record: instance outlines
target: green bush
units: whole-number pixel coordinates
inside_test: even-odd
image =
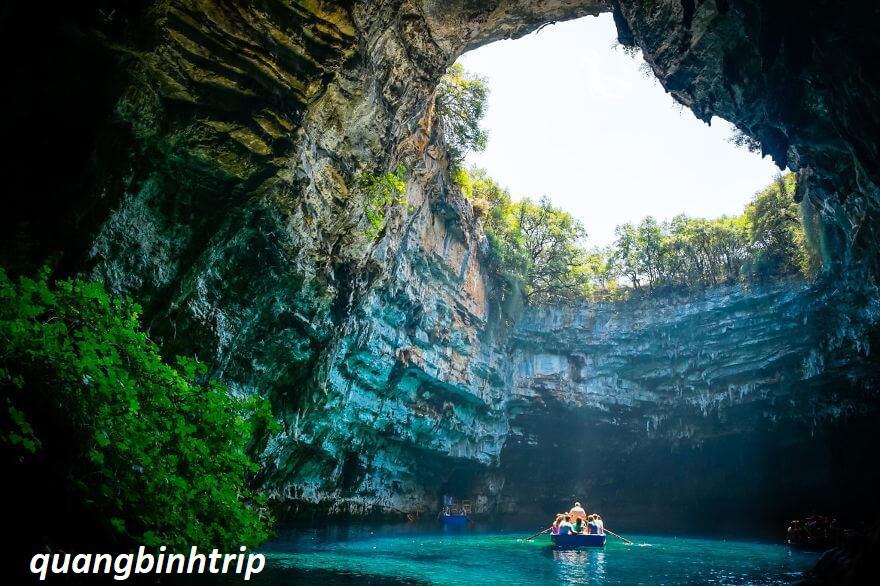
[[[392,205],[398,205],[403,206],[407,204],[406,191],[406,169],[401,162],[394,171],[390,171],[378,176],[363,172],[356,177],[356,186],[364,196],[364,210],[368,223],[365,233],[371,239],[377,238],[385,227],[387,210]]]
[[[242,399],[231,396],[223,385],[206,379],[206,366],[182,357],[172,366],[163,361],[158,348],[141,329],[138,306],[127,300],[111,298],[100,283],[75,279],[50,282],[46,269],[36,279],[22,278],[13,283],[0,268],[0,387],[3,397],[0,407],[0,442],[8,472],[35,486],[56,482],[48,487],[58,502],[72,502],[81,518],[89,519],[109,543],[124,547],[137,543],[180,549],[195,545],[230,549],[242,544],[255,545],[267,538],[271,520],[262,498],[247,486],[249,478],[258,468],[250,454],[259,448],[254,439],[275,427],[267,401],[258,398]],[[41,536],[51,543],[53,527],[43,528]],[[79,526],[75,530],[95,534],[94,527]],[[48,502],[39,505],[52,507],[58,503]]]

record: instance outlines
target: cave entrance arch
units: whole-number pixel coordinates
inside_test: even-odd
[[[645,427],[621,434],[612,424],[588,435],[586,444],[615,446],[605,454],[572,443],[561,430],[577,426],[577,417],[561,418],[542,414],[520,429],[500,460],[513,465],[513,485],[504,489],[526,491],[529,483],[539,486],[528,498],[537,510],[556,510],[562,501],[578,497],[566,488],[547,497],[546,485],[555,483],[584,491],[597,490],[612,502],[622,504],[643,498],[642,506],[630,521],[656,523],[659,528],[671,518],[686,519],[690,526],[701,517],[705,528],[741,530],[758,520],[768,528],[782,524],[787,516],[840,501],[848,486],[859,486],[866,462],[843,457],[840,445],[871,442],[868,420],[854,421],[848,426],[826,412],[817,432],[814,416],[803,413],[786,422],[746,413],[747,407],[732,409],[749,422],[747,431],[731,431],[728,421],[720,421],[716,433],[701,438],[693,436],[693,430],[679,419],[677,437],[658,439],[658,420],[643,404],[636,419]],[[803,183],[795,195],[813,206],[840,206],[841,193],[859,189],[847,180],[831,185],[821,178],[827,171],[816,171],[823,146],[796,141],[802,130],[778,108],[789,103],[783,87],[788,82],[795,93],[807,92],[794,81],[766,80],[765,96],[738,85],[729,78],[740,76],[751,66],[742,50],[725,47],[712,56],[685,44],[695,41],[694,4],[685,2],[664,4],[665,13],[658,16],[642,10],[615,7],[620,34],[629,43],[635,34],[627,18],[633,16],[641,27],[656,27],[658,22],[677,23],[670,35],[683,43],[677,50],[663,45],[657,53],[649,54],[650,65],[666,88],[705,122],[715,114],[735,120],[748,134],[746,139],[780,165],[803,169]],[[790,32],[771,33],[764,28],[765,45],[753,48],[762,67],[778,58],[782,62],[772,74],[785,77],[785,67],[802,67],[803,46],[780,47]],[[600,470],[621,470],[618,476],[572,483],[567,470],[575,462],[592,462]],[[826,410],[836,399],[821,398],[835,384],[805,373],[804,392],[815,392]],[[820,220],[830,249],[848,228],[826,213]],[[646,446],[636,447],[625,437],[629,433],[641,433],[663,445],[661,452]],[[847,512],[870,510],[873,500],[859,488],[850,492],[860,502]],[[541,438],[552,447],[550,454],[534,450],[527,456],[515,452],[523,445],[526,454]],[[649,496],[642,492],[628,493],[613,486],[657,487]],[[834,261],[846,264],[854,249],[842,249]],[[813,466],[818,471],[804,489],[804,469]],[[682,52],[677,61],[662,53]],[[770,106],[771,112],[749,112]],[[716,83],[731,82],[729,87],[718,88]],[[638,465],[617,465],[629,459]],[[722,19],[728,8],[719,7]],[[730,392],[749,393],[738,387]]]
[[[479,279],[461,269],[479,255],[464,245],[467,225],[453,221],[463,205],[415,206],[424,216],[390,216],[379,239],[360,238],[364,210],[355,188],[361,173],[384,174],[398,155],[422,166],[408,190],[426,195],[421,179],[438,170],[420,126],[436,83],[448,64],[466,49],[534,30],[547,22],[612,11],[623,42],[643,49],[659,82],[702,120],[715,115],[734,122],[779,162],[802,172],[800,193],[822,209],[834,260],[861,272],[836,280],[833,305],[815,300],[833,325],[837,306],[849,325],[834,340],[874,342],[871,320],[877,259],[878,89],[876,10],[872,2],[812,3],[747,0],[553,1],[501,0],[497,2],[410,0],[286,3],[193,3],[175,0],[157,5],[131,2],[108,13],[87,2],[47,14],[24,2],[4,12],[4,54],[16,56],[2,108],[10,141],[23,146],[3,167],[10,192],[27,194],[29,206],[3,214],[2,259],[18,272],[36,271],[50,254],[61,253],[60,273],[87,275],[142,302],[152,335],[168,352],[211,357],[213,371],[239,393],[270,394],[287,433],[271,444],[264,476],[273,496],[317,502],[342,496],[353,504],[411,511],[434,506],[440,474],[421,476],[423,462],[451,457],[475,463],[487,472],[478,482],[499,487],[497,443],[524,405],[500,409],[479,379],[488,372],[471,353],[481,322]],[[874,395],[850,385],[849,380],[871,381],[869,367],[848,371],[831,355],[806,361],[813,382],[835,383],[836,395],[863,392],[854,409],[837,418],[847,435],[861,428],[845,418],[876,413]],[[54,181],[33,181],[46,173],[46,154],[60,134],[67,155]],[[831,453],[870,454],[870,432],[860,442],[845,434],[826,446]],[[400,317],[405,326],[395,330],[396,344],[369,346],[390,329],[383,318]],[[454,338],[455,360],[429,350]],[[867,496],[841,490],[839,502],[871,503]],[[657,431],[641,417],[632,434]],[[440,253],[419,255],[438,236]],[[842,402],[816,402],[819,415]],[[792,305],[782,326],[796,327]],[[533,438],[527,433],[512,439],[527,447]],[[445,278],[417,283],[416,278],[440,274]],[[442,236],[450,225],[459,231],[447,240]],[[807,339],[796,331],[779,339]],[[422,400],[426,386],[437,401]],[[846,465],[852,475],[868,467]],[[439,419],[450,434],[434,431]],[[849,487],[877,486],[868,480]]]

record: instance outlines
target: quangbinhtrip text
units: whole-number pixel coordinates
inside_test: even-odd
[[[209,553],[199,553],[197,547],[193,546],[188,554],[166,552],[166,546],[159,546],[157,554],[147,553],[145,546],[141,546],[136,554],[130,553],[125,554],[89,553],[74,554],[68,553],[43,553],[34,555],[30,562],[30,571],[44,581],[49,574],[76,574],[113,575],[114,580],[125,581],[133,574],[175,575],[186,574],[240,574],[245,581],[249,581],[252,576],[261,572],[266,564],[264,554],[246,553],[246,546],[241,546],[239,553],[220,553],[218,549],[214,549]]]

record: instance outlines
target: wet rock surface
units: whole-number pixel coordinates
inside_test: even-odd
[[[599,511],[614,511],[618,521],[659,529],[697,527],[707,531],[770,529],[800,510],[822,510],[841,493],[849,494],[849,501],[833,505],[854,516],[874,505],[865,478],[870,477],[873,452],[850,452],[846,445],[872,444],[870,422],[876,414],[877,364],[858,350],[868,338],[843,334],[841,318],[855,307],[825,287],[792,283],[746,291],[739,288],[718,288],[683,299],[661,298],[581,308],[553,308],[527,312],[511,337],[510,348],[515,366],[512,390],[522,403],[513,413],[510,436],[501,457],[507,481],[498,505],[504,510],[540,512],[585,493]]]
[[[236,392],[269,395],[285,427],[268,448],[261,479],[272,496],[295,509],[306,503],[328,513],[432,510],[442,490],[473,494],[481,511],[544,511],[580,492],[635,519],[667,516],[690,522],[712,507],[723,517],[760,498],[769,511],[847,502],[855,512],[876,509],[869,459],[877,442],[870,422],[876,414],[876,289],[877,129],[876,8],[870,3],[783,3],[748,0],[620,2],[558,0],[330,2],[320,1],[240,3],[178,0],[158,3],[78,3],[48,15],[22,2],[0,14],[9,91],[3,92],[3,129],[16,154],[4,162],[4,179],[19,205],[3,216],[2,261],[16,271],[30,270],[51,256],[61,272],[90,274],[144,304],[151,333],[170,352],[197,354]],[[751,291],[724,288],[687,300],[527,311],[514,325],[499,312],[485,268],[485,242],[470,205],[449,183],[443,151],[432,131],[431,93],[447,65],[467,48],[528,32],[548,22],[613,10],[623,41],[640,46],[665,88],[702,118],[720,114],[760,141],[768,154],[801,170],[801,193],[822,209],[820,239],[832,273],[817,287],[794,284]],[[407,205],[393,208],[378,239],[367,236],[364,195],[355,188],[359,173],[383,173],[399,161],[408,168]]]

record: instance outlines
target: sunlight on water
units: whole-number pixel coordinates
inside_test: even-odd
[[[606,547],[581,550],[554,550],[546,535],[531,541],[524,541],[529,532],[462,531],[455,533],[430,532],[413,528],[393,529],[365,529],[322,532],[305,532],[283,535],[265,548],[268,559],[267,569],[259,584],[287,584],[292,577],[306,582],[310,578],[323,582],[461,584],[676,584],[763,585],[792,583],[817,560],[815,555],[791,550],[785,546],[756,542],[653,536],[628,536],[636,541],[637,546],[628,546],[610,537]]]

